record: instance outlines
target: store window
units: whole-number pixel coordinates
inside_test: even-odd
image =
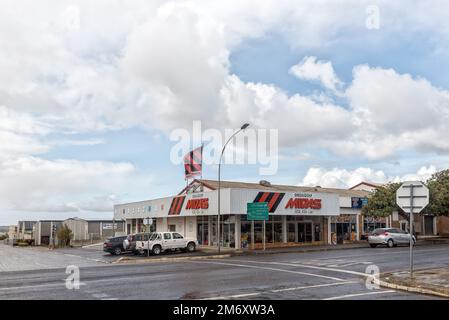
[[[213,246],[216,246],[218,244],[217,241],[218,240],[217,233],[217,216],[209,216],[210,225],[211,231],[210,229],[211,235],[211,242]]]
[[[291,222],[287,224],[287,228],[288,233],[287,234],[287,238],[288,242],[296,242],[296,223],[291,223]]]
[[[282,227],[282,223],[277,223],[277,222],[273,224],[273,232],[274,242],[277,243],[283,242],[283,236]]]
[[[242,215],[241,218],[241,248],[243,249],[249,249],[252,243],[251,231],[252,227],[252,223],[246,219],[246,215]]]
[[[168,226],[169,231],[171,232],[175,232],[176,230],[176,225],[174,224],[172,224]]]
[[[233,248],[235,247],[235,216],[233,215],[224,215],[222,219],[222,225],[223,231],[222,229],[223,243],[224,247],[228,247]]]
[[[208,245],[209,243],[208,238],[209,240],[209,223],[208,216],[198,216],[197,219],[197,238],[200,245]]]
[[[157,219],[153,218],[152,221],[152,223],[149,228],[150,232],[156,232],[157,228]]]
[[[254,224],[254,240],[255,244],[258,243],[262,243],[263,241],[263,223],[260,221],[255,221]]]
[[[321,225],[319,224],[314,224],[314,241],[320,241],[321,239]]]

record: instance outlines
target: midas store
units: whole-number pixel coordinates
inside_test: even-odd
[[[367,197],[367,191],[312,187],[305,187],[278,185],[272,185],[265,181],[258,183],[247,183],[224,181],[221,185],[220,229],[222,245],[229,248],[244,249],[258,248],[262,246],[264,234],[262,221],[248,221],[247,216],[247,203],[264,202],[268,204],[269,218],[265,224],[265,239],[267,247],[271,247],[301,244],[326,244],[332,242],[332,223],[341,216],[342,210],[356,221],[354,229],[356,235],[354,240],[360,239],[359,226],[360,209],[340,206],[350,202],[351,197]],[[125,204],[114,205],[114,220],[126,221],[128,234],[146,231],[175,231],[190,237],[196,237],[201,245],[218,246],[217,228],[218,214],[218,182],[211,180],[198,180],[193,181],[176,196]],[[151,218],[152,224],[144,229],[143,222],[145,218]]]

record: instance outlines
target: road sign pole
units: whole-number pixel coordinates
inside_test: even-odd
[[[255,243],[254,245],[255,238],[255,234],[254,236],[255,231],[254,226],[254,220],[252,220],[251,227],[251,234],[252,250],[256,249],[255,248]]]
[[[266,247],[266,220],[263,220],[263,230],[264,228],[263,233],[264,233],[263,238],[263,251],[265,251]]]
[[[419,214],[429,203],[429,190],[422,182],[418,181],[407,181],[409,182],[404,182],[396,192],[396,203],[404,212],[409,214],[409,244],[410,248],[409,252],[410,266],[410,278],[413,278],[413,267],[414,261],[413,257],[414,233],[414,213]]]
[[[413,278],[413,212],[414,200],[413,202],[414,196],[414,186],[415,185],[411,184],[410,189],[410,236],[410,277]]]

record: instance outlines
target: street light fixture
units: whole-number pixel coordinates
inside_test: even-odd
[[[241,126],[241,128],[237,131],[227,140],[222,149],[219,161],[218,174],[218,208],[217,223],[217,227],[218,249],[218,253],[220,253],[221,243],[220,223],[221,207],[221,163],[224,152],[227,145],[232,139],[232,138],[240,132],[246,129],[249,125],[250,124],[246,123]]]

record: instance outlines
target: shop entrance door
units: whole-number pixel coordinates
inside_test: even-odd
[[[288,229],[287,238],[288,242],[296,242],[296,223],[288,223]]]
[[[343,240],[350,240],[350,224],[348,223],[337,223],[337,243],[341,244],[345,241]]]
[[[298,227],[297,232],[298,238],[298,242],[312,242],[312,223],[308,222],[298,222]]]

